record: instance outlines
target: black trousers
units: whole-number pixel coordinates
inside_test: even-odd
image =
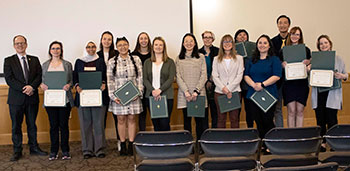
[[[273,105],[266,113],[262,110],[252,101],[247,99],[248,102],[249,100],[247,108],[250,108],[250,112],[252,112],[253,116],[253,118],[255,121],[257,125],[258,132],[261,139],[264,138],[266,133],[270,130],[275,127],[274,121],[273,121],[276,104]]]
[[[205,111],[205,117],[203,118],[197,117],[193,118],[195,119],[196,127],[196,134],[197,140],[199,140],[202,134],[208,127],[208,108],[206,108]],[[184,123],[184,129],[189,131],[192,132],[192,127],[191,125],[192,117],[188,117],[187,110],[187,108],[183,108],[182,111],[183,111]]]
[[[22,123],[25,115],[27,127],[28,143],[30,147],[30,149],[34,149],[38,147],[37,138],[37,133],[36,120],[38,112],[38,108],[39,104],[31,104],[15,105],[9,104],[10,118],[11,116],[12,126],[12,140],[13,144],[14,152],[22,152],[22,143],[23,139],[22,130]]]
[[[118,129],[118,122],[117,115],[114,115],[112,112],[112,114],[114,121],[116,133],[117,139],[117,140],[121,139],[119,138]],[[104,122],[104,130],[106,127],[106,123],[108,111],[109,105],[106,105],[105,115]]]
[[[171,130],[170,125],[170,120],[173,107],[173,99],[167,99],[168,116],[167,118],[163,118],[151,119],[154,127],[154,131],[169,131]],[[149,100],[150,99],[146,98],[146,109],[149,109]]]
[[[241,100],[241,102],[243,98],[244,103],[244,107],[246,114],[246,123],[248,128],[253,128],[254,124],[253,114],[250,109],[249,106],[249,102],[251,102],[250,99],[246,98],[247,92],[247,90],[242,90],[241,94],[242,92]],[[239,109],[240,111],[241,113],[241,109]]]
[[[321,136],[325,135],[327,130],[328,129],[337,124],[338,124],[337,115],[338,110],[336,109],[327,108],[326,106],[328,95],[328,91],[326,92],[318,93],[318,102],[317,107],[315,110],[317,125],[321,127]]]
[[[145,131],[146,129],[146,123],[147,109],[149,106],[148,98],[147,98],[144,96],[142,100],[143,112],[142,111],[139,115],[139,131]]]
[[[69,119],[71,108],[70,104],[68,102],[66,106],[67,107],[45,107],[46,110],[48,114],[50,126],[50,131],[51,149],[51,153],[58,153],[60,144],[59,141],[59,136],[61,132],[61,148],[62,152],[68,152],[70,151],[69,146]]]

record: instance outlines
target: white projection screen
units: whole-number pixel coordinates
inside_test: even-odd
[[[178,55],[181,45],[182,36],[186,33],[190,31],[190,17],[189,0],[85,0],[0,0],[0,20],[1,24],[0,39],[0,54],[1,58],[0,67],[0,73],[3,73],[3,66],[4,58],[15,53],[12,42],[14,36],[20,34],[25,36],[28,41],[27,54],[39,56],[41,64],[48,59],[48,47],[51,42],[55,40],[63,42],[64,52],[64,58],[69,61],[74,65],[75,59],[82,56],[87,42],[92,40],[99,44],[101,34],[105,31],[110,31],[114,34],[114,38],[123,36],[127,37],[130,43],[130,49],[133,50],[135,45],[137,36],[140,32],[144,31],[148,33],[152,39],[157,36],[162,36],[167,43],[168,53],[170,57],[174,58]],[[2,76],[0,84],[6,84]]]

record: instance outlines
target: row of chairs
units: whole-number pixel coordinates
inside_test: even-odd
[[[207,129],[202,135],[198,143],[194,141],[190,132],[186,131],[150,132],[139,132],[136,136],[134,143],[134,154],[135,170],[145,171],[168,170],[166,171],[207,170],[269,170],[273,171],[280,170],[337,170],[338,166],[344,168],[349,167],[350,163],[350,125],[334,125],[327,133],[324,137],[329,145],[335,152],[318,153],[323,139],[320,135],[320,127],[288,128],[275,128],[269,131],[262,141],[259,137],[258,131],[254,128],[240,129]],[[263,142],[273,155],[260,155]],[[203,151],[204,155],[199,156],[199,145]],[[193,153],[194,148],[194,160],[190,154]]]

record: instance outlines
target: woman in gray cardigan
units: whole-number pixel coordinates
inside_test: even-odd
[[[143,82],[146,89],[145,98],[146,96],[146,106],[149,107],[149,97],[152,96],[156,100],[160,100],[161,96],[166,96],[168,108],[168,118],[162,118],[152,119],[152,123],[153,123],[155,131],[170,131],[170,119],[172,111],[173,105],[173,93],[174,95],[173,85],[176,69],[174,61],[168,57],[167,53],[166,44],[162,37],[157,37],[153,39],[152,47],[151,58],[149,58],[145,61],[143,69]]]
[[[326,133],[327,129],[338,123],[337,118],[337,114],[338,110],[342,109],[342,85],[340,88],[334,89],[324,92],[319,92],[317,87],[312,87],[312,91],[311,95],[312,101],[312,108],[315,110],[317,123],[321,128],[321,137]],[[346,69],[345,64],[343,60],[340,56],[336,56],[335,61],[335,68],[334,66],[335,71],[334,78],[342,80],[348,80],[348,75]],[[317,47],[319,51],[332,51],[332,42],[327,35],[320,35],[317,41]],[[326,152],[326,145],[324,141],[321,146],[321,152]]]
[[[43,63],[42,68],[42,83],[40,86],[43,91],[46,91],[49,87],[45,84],[44,84],[47,76],[47,72],[54,71],[65,71],[67,74],[67,81],[63,88],[66,92],[67,103],[65,107],[45,107],[48,114],[50,125],[50,129],[51,151],[49,156],[49,160],[53,160],[58,159],[59,141],[59,135],[60,135],[59,131],[61,131],[61,141],[62,159],[65,160],[72,158],[69,153],[69,129],[68,125],[69,117],[71,109],[74,105],[74,102],[71,90],[72,86],[72,66],[70,62],[63,60],[63,47],[61,42],[55,41],[50,44],[49,49],[49,53],[50,59]]]

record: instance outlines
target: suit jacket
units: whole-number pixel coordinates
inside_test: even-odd
[[[243,75],[244,67],[243,57],[240,55],[236,55],[236,59],[234,60],[230,60],[230,63],[228,68],[224,60],[223,59],[220,63],[217,56],[216,58],[215,56],[213,63],[213,69],[212,74],[213,80],[216,86],[215,91],[217,93],[223,93],[222,90],[225,86],[229,89],[230,92],[234,92],[236,91],[241,92],[240,83],[242,79]]]
[[[67,72],[67,84],[71,84],[71,85],[70,89],[66,92],[66,96],[68,97],[69,102],[72,108],[74,105],[74,101],[73,96],[71,90],[73,86],[73,75],[72,64],[68,61],[62,59],[62,63],[64,68],[64,71]],[[45,82],[46,72],[47,74],[48,70],[51,60],[48,60],[42,64],[42,82]]]
[[[176,67],[174,61],[170,58],[168,58],[166,62],[163,63],[160,74],[160,90],[162,91],[161,95],[166,95],[168,100],[169,99],[173,99],[174,90],[172,85],[173,85],[174,80],[176,72]],[[152,86],[153,79],[152,66],[153,62],[152,62],[149,57],[145,62],[143,68],[143,82],[146,89],[145,97],[147,97],[152,96],[152,92],[154,89],[153,84]]]
[[[23,88],[26,84],[24,76],[22,67],[17,54],[5,58],[4,65],[4,73],[6,82],[9,86],[8,99],[6,103],[14,105],[33,104],[39,104],[38,87],[42,81],[42,71],[40,63],[38,58],[30,55],[26,55],[28,63],[29,71],[28,85],[33,87],[34,94],[31,97],[21,92]]]

